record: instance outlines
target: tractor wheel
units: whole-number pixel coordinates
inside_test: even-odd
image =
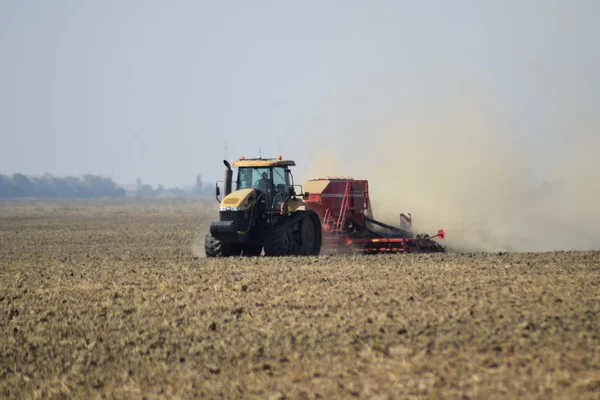
[[[241,249],[239,245],[235,244],[222,243],[213,236],[210,231],[206,233],[205,240],[205,252],[207,257],[224,257],[239,256],[241,253]]]
[[[274,257],[285,256],[290,254],[294,244],[294,236],[291,227],[281,232],[274,231],[268,242],[265,246],[265,255],[267,256]]]
[[[244,245],[242,248],[242,255],[246,257],[257,257],[261,255],[262,251],[262,246],[260,245]]]
[[[318,231],[320,228],[315,222],[315,218],[310,214],[301,220],[300,227],[301,253],[304,255],[318,255],[320,250],[320,236]]]

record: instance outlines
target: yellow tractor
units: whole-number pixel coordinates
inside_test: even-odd
[[[290,166],[295,166],[295,161],[285,160],[280,156],[274,159],[247,159],[243,157],[232,165],[237,168],[236,190],[232,191],[233,172],[230,164],[225,159],[224,199],[220,199],[220,187],[216,185],[216,196],[220,204],[219,221],[212,222],[205,238],[205,252],[208,257],[259,256],[263,250],[266,256],[306,255],[318,255],[321,248],[322,237],[321,222],[318,215],[315,211],[304,209],[304,202],[297,196]]]

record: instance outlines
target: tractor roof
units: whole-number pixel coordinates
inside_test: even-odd
[[[256,159],[247,159],[243,158],[234,162],[233,165],[235,167],[278,167],[295,166],[295,162],[291,160],[284,160],[280,157],[272,159],[254,158]]]

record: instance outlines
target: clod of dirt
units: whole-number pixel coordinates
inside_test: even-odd
[[[232,311],[232,314],[236,315],[236,317],[238,317],[242,315],[244,311],[245,310],[241,307],[239,308],[237,308]]]

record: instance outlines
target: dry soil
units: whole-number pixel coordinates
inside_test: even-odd
[[[207,259],[199,256],[202,236],[214,212],[214,203],[187,201],[132,201],[46,202],[0,202],[0,398],[353,398],[600,398],[600,252],[582,252],[406,255],[269,259],[259,258]]]

